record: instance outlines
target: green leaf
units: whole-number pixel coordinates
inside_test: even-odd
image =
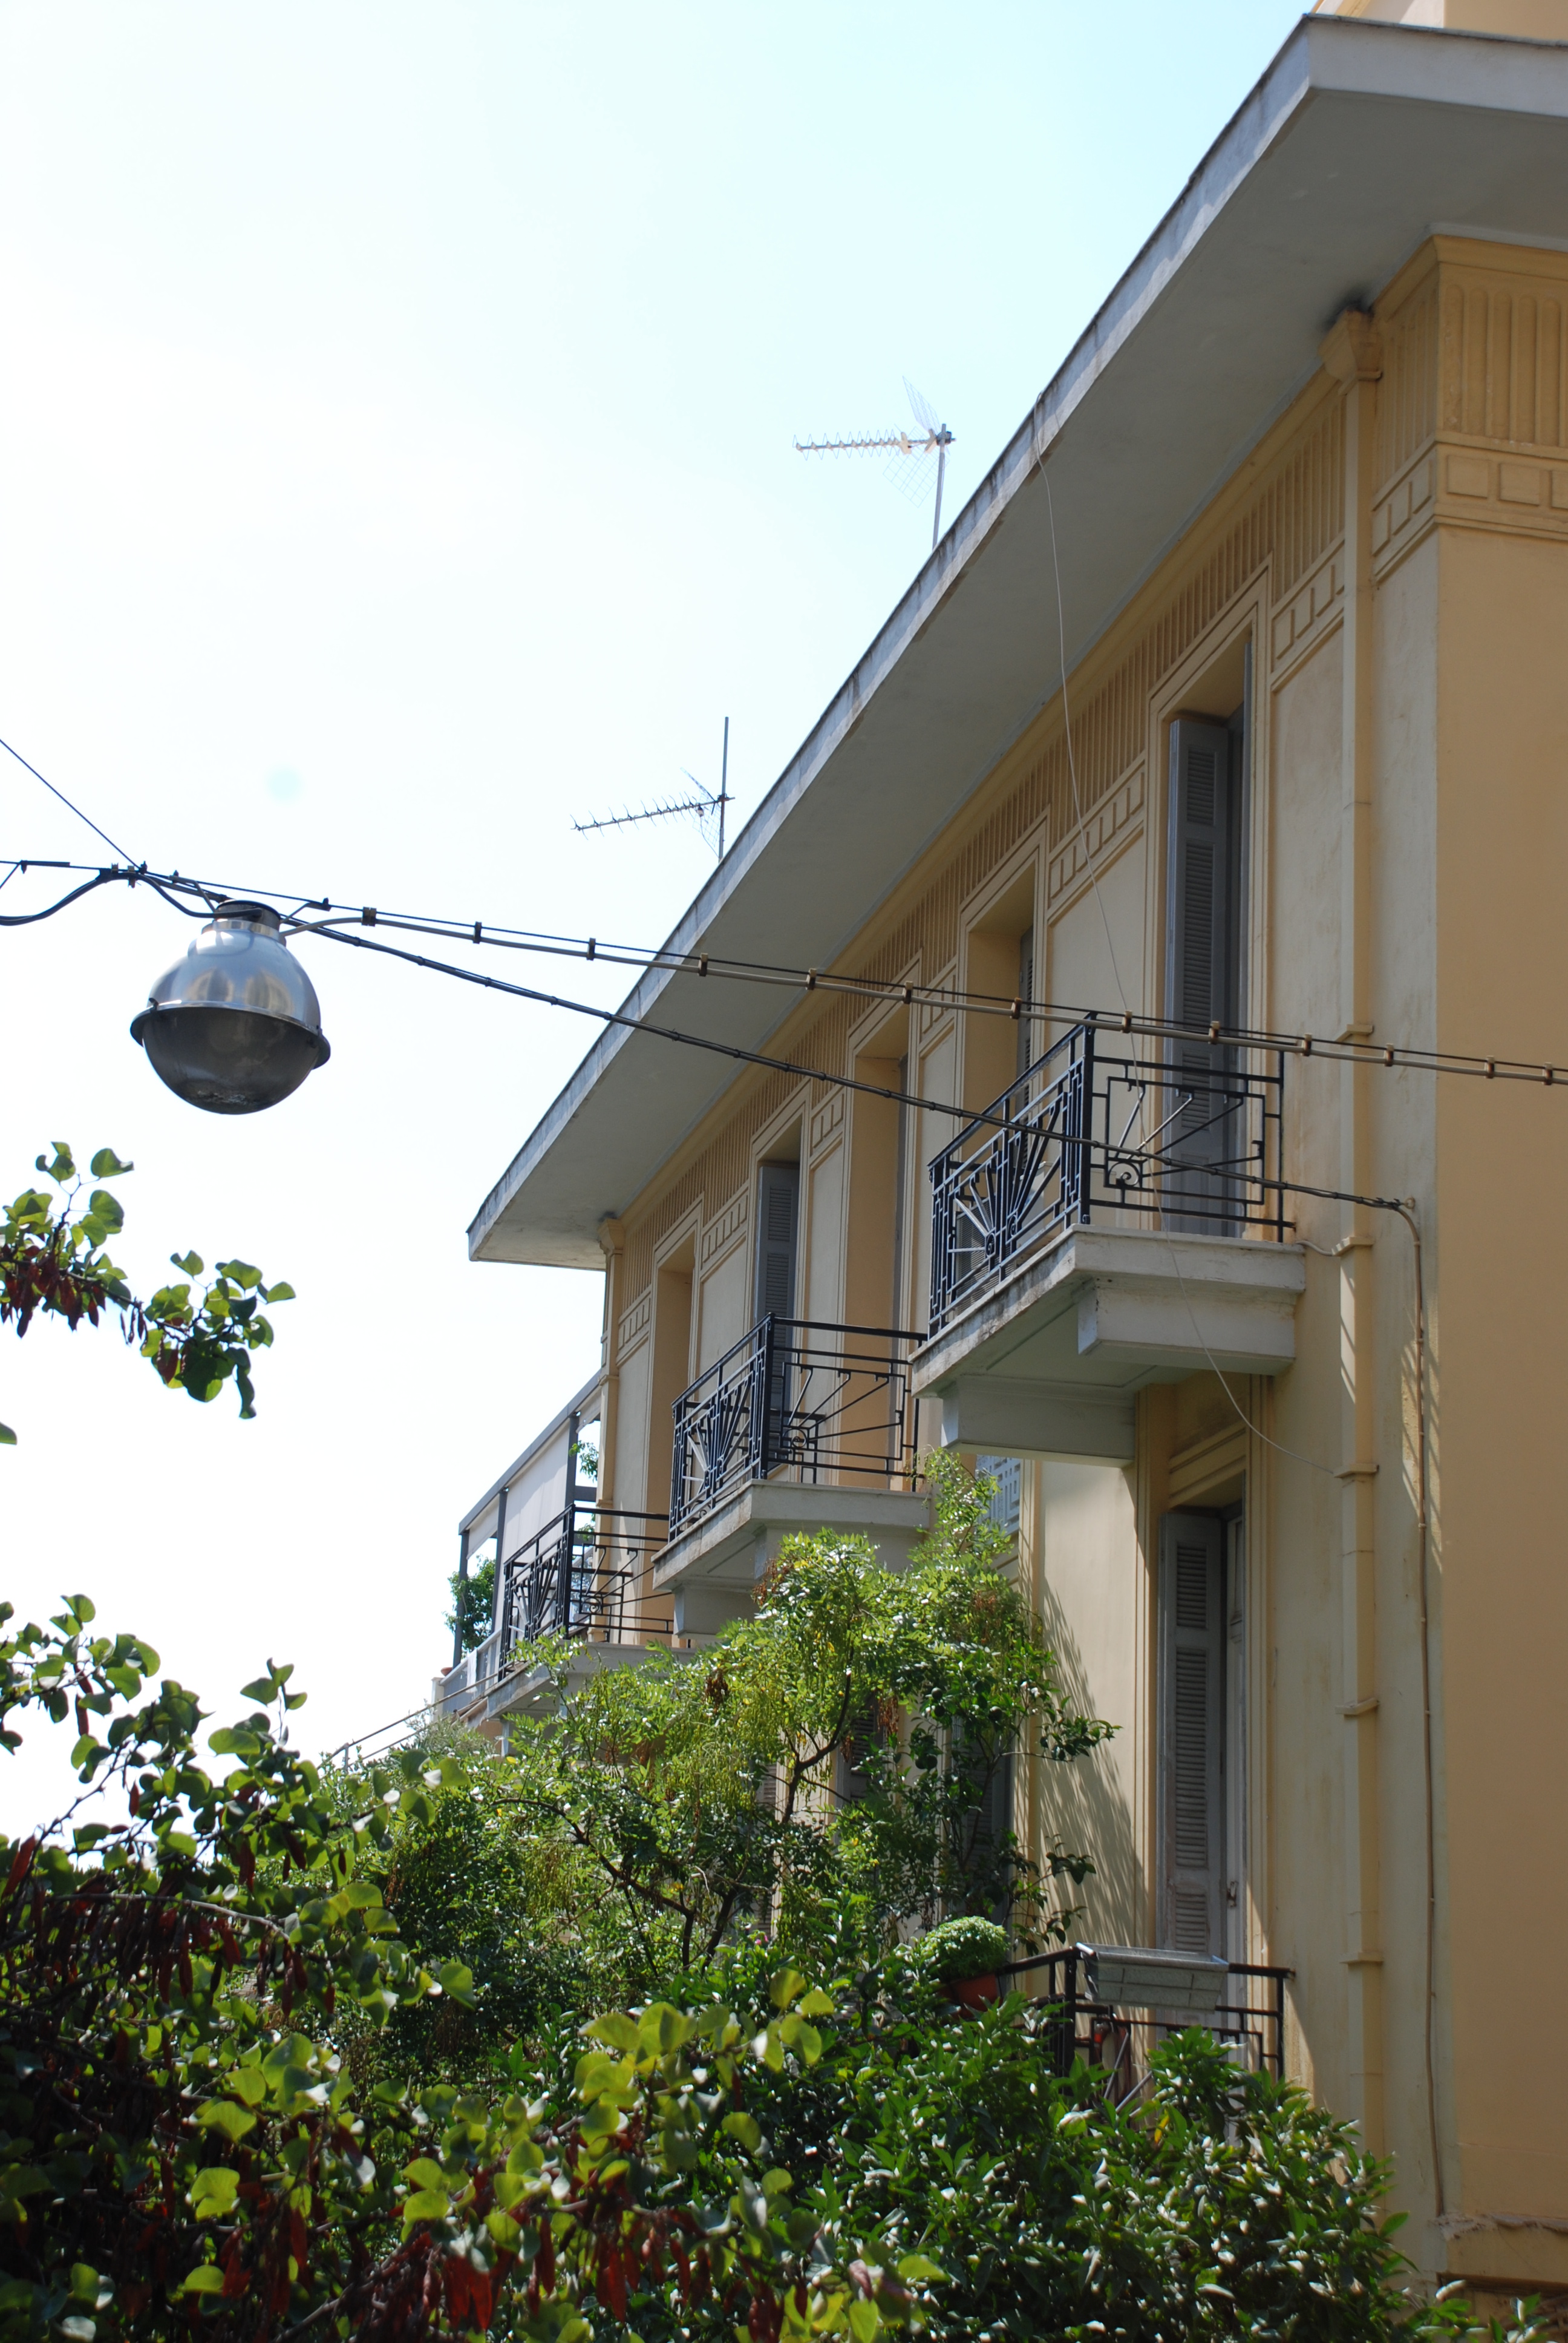
[[[35,1159],[35,1167],[56,1184],[62,1186],[75,1176],[76,1167],[68,1143],[55,1140],[53,1143],[55,1152],[52,1162],[41,1155]]]
[[[256,1702],[264,1705],[269,1705],[277,1694],[278,1688],[272,1675],[259,1677],[241,1687],[241,1697]]]
[[[921,2283],[950,2282],[950,2276],[939,2264],[924,2254],[915,2252],[901,2258],[897,2266],[900,2277],[907,2282]]]
[[[692,2020],[668,2004],[656,2003],[644,2010],[637,2027],[638,2046],[644,2056],[667,2056],[685,2044],[694,2031]]]
[[[237,2195],[238,2173],[229,2167],[206,2167],[196,2173],[190,2190],[190,2201],[196,2218],[200,2220],[226,2215],[233,2208]]]
[[[806,1989],[807,1980],[791,1967],[787,1967],[775,1974],[770,1981],[769,1995],[774,2006],[782,2012]]]
[[[475,2004],[474,1980],[471,1969],[461,1962],[449,1959],[440,1964],[437,1973],[439,1982],[444,1992],[465,2007],[472,2008]]]
[[[607,2044],[609,2047],[625,2052],[635,2051],[638,2046],[639,2034],[637,2021],[624,2012],[610,2012],[596,2018],[588,2025],[584,2030],[590,2039]]]
[[[422,2220],[445,2219],[450,2212],[450,2199],[446,2190],[420,2190],[410,2196],[402,2207],[404,2223],[408,2224]]]
[[[286,1282],[281,1282],[262,1289],[262,1299],[269,1305],[297,1298],[294,1288]]]
[[[445,2195],[447,2186],[446,2177],[438,2164],[429,2157],[418,2157],[404,2167],[404,2176],[417,2191],[429,2191],[439,2190]]]
[[[205,2104],[197,2117],[198,2126],[220,2129],[233,2142],[236,2142],[256,2126],[257,2118],[254,2113],[230,2100],[221,2100]]]
[[[221,2294],[224,2283],[224,2272],[214,2264],[204,2264],[190,2271],[181,2282],[181,2291],[197,2294]]]
[[[16,1436],[13,1429],[0,1422],[0,1445],[17,1445]]]
[[[183,1256],[170,1254],[171,1264],[183,1271],[187,1277],[195,1277],[203,1273],[205,1266],[203,1258],[193,1251]]]
[[[781,2041],[793,2051],[809,2066],[818,2063],[822,2054],[822,2036],[817,2029],[797,2015],[785,2019],[779,2030]]]
[[[738,2139],[749,2151],[755,2153],[759,2147],[761,2138],[760,2129],[753,2116],[744,2109],[733,2111],[724,2117],[721,2127],[723,2131]]]
[[[96,1189],[92,1192],[89,1198],[89,1217],[103,1230],[108,1232],[116,1232],[124,1227],[124,1212],[118,1201],[107,1190]]]
[[[620,2061],[614,2060],[602,2052],[589,2052],[578,2060],[574,2074],[574,2088],[580,2098],[588,2102],[608,2096],[613,2098],[625,2095],[632,2088],[633,2063],[629,2057]]]
[[[851,2304],[849,2308],[848,2317],[850,2332],[855,2343],[872,2343],[881,2324],[880,2315],[875,2303],[862,2298]]]
[[[797,2014],[804,2017],[833,2015],[835,2006],[831,1996],[819,1987],[813,1987],[800,2002]]]
[[[111,1147],[99,1149],[92,1157],[89,1167],[90,1173],[94,1178],[100,1179],[126,1174],[135,1170],[134,1162],[121,1161]]]

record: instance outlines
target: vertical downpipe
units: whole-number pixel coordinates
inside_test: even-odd
[[[1375,1504],[1377,1440],[1372,1214],[1362,1206],[1347,1206],[1341,1244],[1342,1444],[1342,1710],[1345,1722],[1344,1794],[1350,2087],[1365,2147],[1373,2154],[1386,2149]],[[1344,589],[1341,862],[1341,1040],[1365,1039],[1371,1031],[1373,742],[1373,611],[1371,532],[1381,347],[1372,317],[1362,310],[1346,309],[1322,347],[1324,364],[1344,387]],[[1369,1067],[1346,1061],[1340,1071],[1341,1185],[1350,1193],[1374,1193]]]

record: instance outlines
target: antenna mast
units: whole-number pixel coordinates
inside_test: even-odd
[[[933,518],[932,550],[940,541],[946,452],[955,437],[907,377],[903,383],[920,429],[918,436],[904,431],[809,441],[795,440],[796,451],[804,454],[890,452],[889,475],[904,493],[916,499],[924,494],[926,483],[924,459],[934,452],[938,458]]]
[[[573,823],[574,830],[580,834],[689,815],[696,817],[700,830],[716,812],[718,820],[718,860],[722,861],[726,849],[726,809],[734,800],[728,789],[728,763],[730,719],[724,718],[720,789],[717,795],[709,790],[691,773],[682,769],[699,794],[694,799],[660,803],[611,816],[593,818]]]

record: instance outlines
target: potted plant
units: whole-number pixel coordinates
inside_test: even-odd
[[[946,1996],[969,2009],[979,2009],[997,1999],[998,1991],[997,1969],[1007,1958],[1010,1945],[1007,1931],[995,1922],[978,1916],[962,1916],[940,1924],[923,1938],[920,1949],[930,1974],[945,1990]]]

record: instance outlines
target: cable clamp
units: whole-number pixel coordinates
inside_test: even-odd
[[[1352,1481],[1376,1477],[1381,1468],[1376,1461],[1360,1461],[1338,1469],[1333,1476],[1343,1481]]]

